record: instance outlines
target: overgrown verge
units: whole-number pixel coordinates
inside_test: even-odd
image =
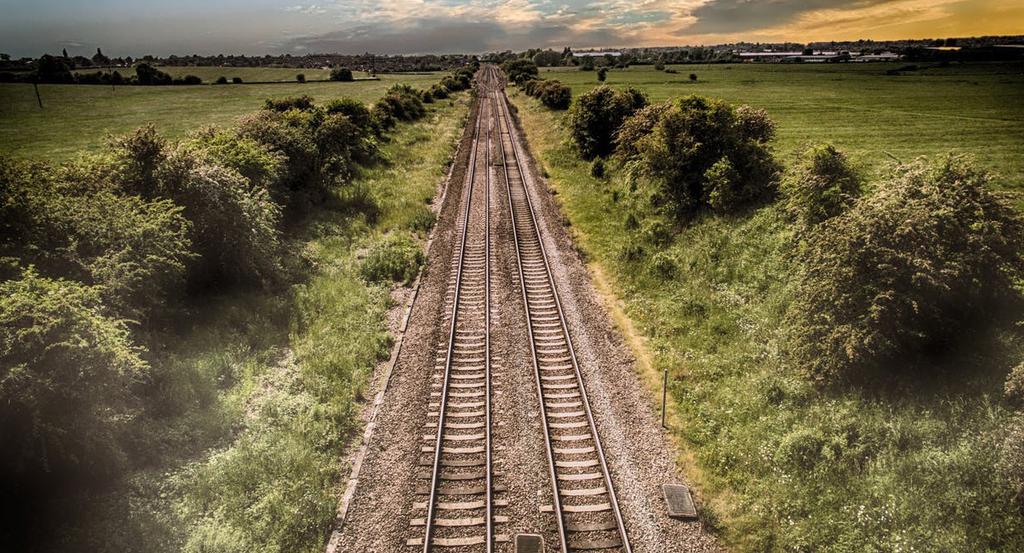
[[[234,128],[202,130],[183,142],[167,143],[150,128],[116,140],[105,155],[58,167],[4,162],[0,182],[3,216],[0,333],[4,494],[1,542],[18,549],[114,551],[319,551],[334,519],[342,450],[355,428],[358,405],[375,363],[386,357],[390,342],[385,321],[391,288],[419,266],[421,241],[434,222],[428,205],[461,129],[468,99],[460,96],[424,108],[422,92],[398,86],[371,108],[346,100],[318,106],[305,97],[272,101]],[[380,258],[386,271],[363,271]]]
[[[653,157],[696,128],[729,121],[729,114],[705,105],[688,113],[716,113],[711,117],[687,121],[684,113],[664,118],[666,112],[686,105],[641,109],[630,124],[641,142],[661,141],[638,163],[585,163],[572,139],[573,120],[513,95],[523,126],[585,254],[607,275],[652,353],[656,370],[670,370],[672,398],[683,423],[674,430],[697,459],[691,474],[703,496],[702,519],[739,551],[1009,551],[1024,548],[1024,525],[1020,516],[1021,435],[1012,404],[1003,399],[1005,375],[1024,355],[1024,342],[1006,302],[1006,278],[973,270],[996,271],[1012,280],[1020,249],[1003,241],[1020,229],[976,187],[985,180],[951,162],[897,168],[892,181],[916,181],[902,188],[904,215],[922,214],[915,224],[873,234],[881,244],[862,245],[862,252],[883,252],[862,266],[834,264],[838,276],[881,262],[879,288],[890,285],[899,295],[922,286],[918,280],[899,281],[904,271],[894,260],[920,263],[918,277],[955,297],[990,306],[987,285],[996,288],[1005,305],[966,325],[957,317],[957,336],[932,343],[924,338],[935,321],[911,316],[913,305],[891,306],[899,315],[924,321],[904,336],[871,325],[869,316],[834,328],[886,332],[902,343],[859,351],[852,365],[863,368],[864,351],[880,352],[874,359],[890,369],[879,379],[852,383],[838,379],[824,386],[812,376],[816,368],[792,350],[793,304],[831,301],[831,292],[801,288],[801,274],[809,259],[828,259],[806,252],[810,226],[851,209],[842,222],[824,223],[833,230],[894,212],[891,205],[866,214],[886,200],[872,192],[859,203],[860,185],[851,183],[842,159],[823,149],[809,171],[824,178],[796,191],[785,179],[781,190],[793,201],[771,202],[775,186],[727,209],[716,210],[709,191],[729,172],[709,171],[723,153],[761,154],[741,141],[721,152],[705,141],[679,155]],[[594,155],[607,155],[613,131],[580,124]],[[915,232],[951,223],[940,239],[911,240]],[[1005,384],[1010,397],[1019,398],[1020,377]],[[747,113],[739,121],[761,122],[763,114]],[[673,169],[684,171],[684,178],[661,179]],[[956,315],[929,295],[928,305]],[[950,236],[983,246],[962,248]],[[609,96],[608,106],[627,105]],[[823,242],[820,253],[837,251]]]

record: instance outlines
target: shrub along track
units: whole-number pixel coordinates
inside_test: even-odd
[[[478,101],[464,139],[464,179],[454,172],[436,237],[449,246],[430,252],[421,293],[391,387],[386,393],[377,436],[370,445],[364,471],[340,540],[340,551],[512,551],[510,537],[518,533],[544,534],[548,551],[709,551],[717,548],[698,524],[668,520],[660,495],[660,484],[681,481],[672,462],[674,454],[660,431],[624,347],[602,310],[563,228],[551,198],[538,189],[532,166],[509,108],[500,72],[486,65],[477,78]]]

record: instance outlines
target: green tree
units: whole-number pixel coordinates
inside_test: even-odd
[[[333,81],[350,82],[354,80],[353,74],[351,70],[346,67],[342,67],[331,70],[330,79]]]
[[[763,111],[744,107],[736,108],[725,102],[698,96],[690,96],[677,100],[657,116],[656,122],[651,125],[649,119],[652,113],[644,113],[645,120],[637,124],[626,124],[632,145],[624,146],[624,140],[620,140],[621,151],[654,188],[661,207],[669,208],[680,219],[707,208],[719,212],[729,212],[753,201],[769,197],[775,190],[779,168],[767,145],[774,135],[774,125]],[[648,134],[639,136],[637,131],[650,129]]]
[[[646,97],[638,91],[630,88],[619,92],[603,84],[579,96],[569,111],[569,121],[572,137],[582,156],[589,160],[595,157],[605,157],[613,151],[615,133],[628,117],[646,105]]]

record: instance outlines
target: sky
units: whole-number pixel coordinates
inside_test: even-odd
[[[365,53],[469,53],[538,47],[603,47],[705,45],[740,41],[763,42],[956,37],[1024,33],[1024,0],[393,0],[385,2],[359,0],[0,0],[0,52],[20,57],[60,52],[65,47],[71,55],[90,55],[100,46],[108,56],[190,54]]]

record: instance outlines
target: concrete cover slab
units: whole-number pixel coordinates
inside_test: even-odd
[[[670,517],[684,519],[693,519],[697,517],[695,507],[689,490],[686,485],[678,484],[666,484],[662,486]]]
[[[518,534],[515,538],[515,553],[542,553],[544,550],[544,541],[542,536],[534,534]]]

